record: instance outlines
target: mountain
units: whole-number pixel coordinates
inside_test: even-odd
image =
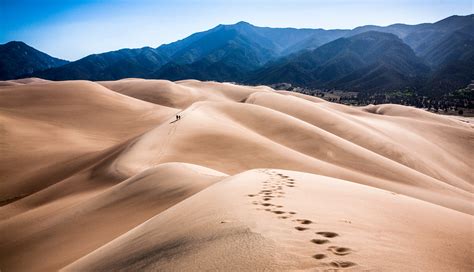
[[[346,36],[351,36],[370,31],[374,31],[390,33],[396,35],[406,43],[414,50],[416,54],[423,57],[434,47],[435,47],[444,39],[456,31],[465,31],[474,24],[474,15],[460,16],[451,16],[434,23],[425,23],[416,25],[394,24],[385,27],[379,26],[369,25],[358,27],[346,34]]]
[[[207,57],[217,62],[221,57],[221,51],[229,48],[234,50],[242,48],[249,48],[257,53],[258,60],[251,60],[256,63],[264,63],[273,58],[289,54],[300,48],[292,49],[296,45],[316,36],[320,37],[320,42],[318,46],[342,36],[347,30],[300,29],[290,28],[281,28],[259,27],[243,21],[230,25],[220,25],[210,30],[194,34],[182,40],[171,44],[161,46],[157,49],[163,50],[169,54],[176,63],[190,63]]]
[[[417,35],[421,36],[423,41],[414,48],[418,55],[432,68],[432,72],[422,90],[423,93],[429,95],[445,93],[462,88],[468,85],[474,78],[474,14],[467,16],[452,16],[426,27],[419,31],[412,33],[409,39],[414,40],[413,36]]]
[[[425,86],[419,90],[425,94],[441,94],[467,86],[474,78],[474,36],[474,14],[464,16],[452,16],[431,24],[408,25],[396,24],[385,27],[371,26],[367,26],[356,28],[351,32],[356,33],[373,30],[392,33],[398,36],[414,50],[414,52],[428,64],[432,70],[431,74],[423,84]]]
[[[11,79],[24,75],[30,74],[34,72],[54,67],[61,66],[68,63],[67,61],[52,57],[25,44],[25,43],[17,41],[13,41],[0,45],[0,80]]]
[[[314,46],[319,45],[342,36],[345,32],[338,30],[280,28],[258,27],[245,22],[241,22],[231,25],[219,25],[207,31],[196,33],[184,39],[168,44],[162,45],[157,48],[126,49],[100,54],[91,55],[63,67],[34,74],[34,76],[50,79],[60,80],[71,79],[108,80],[130,77],[177,79],[193,78],[207,80],[241,81],[247,73],[261,67],[269,61],[289,54],[301,48],[306,40],[310,40]],[[318,41],[314,41],[314,36],[321,36]]]
[[[276,44],[266,37],[259,34],[252,25],[245,23],[240,23],[231,26],[221,25],[209,31],[194,42],[183,41],[188,45],[178,50],[171,56],[172,62],[166,65],[150,76],[154,78],[181,79],[190,78],[222,80],[240,79],[237,71],[251,71],[261,66],[269,60],[277,57],[279,48]]]
[[[315,49],[322,45],[332,41],[338,38],[343,37],[352,32],[349,30],[332,30],[316,29],[311,35],[301,41],[297,42],[285,49],[284,54],[287,55],[304,50],[308,50]]]
[[[410,44],[411,44],[409,38],[407,41],[407,36],[420,29],[423,29],[424,27],[428,27],[433,24],[427,23],[420,24],[414,25],[410,25],[398,23],[387,26],[366,25],[354,28],[351,32],[347,33],[346,36],[351,36],[359,34],[370,31],[384,32],[393,34],[397,36],[401,39]]]
[[[63,66],[34,73],[34,76],[54,80],[80,79],[95,80],[108,80],[132,77],[145,77],[157,68],[169,61],[168,55],[149,47],[145,47],[138,49],[125,49],[99,54],[91,55]]]
[[[234,25],[220,25],[206,32],[197,40],[188,44],[184,41],[188,45],[177,51],[171,56],[174,62],[181,64],[186,64],[191,63],[205,59],[215,62],[219,62],[227,57],[230,51],[247,52],[247,55],[243,54],[241,57],[247,57],[239,61],[236,65],[247,67],[254,67],[266,62],[277,55],[278,47],[273,41],[262,35],[257,31],[255,27],[245,22],[240,22]]]
[[[349,88],[355,90],[366,90],[399,88],[416,81],[418,76],[428,73],[429,69],[415,54],[412,49],[396,36],[392,34],[373,31],[369,31],[346,38],[341,38],[315,49],[292,55],[278,62],[270,64],[258,71],[254,77],[249,82],[256,82],[269,84],[273,83],[286,82],[298,85],[317,87],[338,88]]]
[[[243,69],[238,63],[234,63],[235,65],[230,64],[223,60],[217,62],[213,62],[207,58],[188,64],[180,64],[172,62],[166,64],[156,72],[150,75],[150,78],[155,78],[172,80],[195,79],[217,81],[244,81],[250,69]],[[230,53],[234,56],[240,55],[244,55],[243,52],[231,51]],[[239,60],[239,57],[235,58]]]
[[[436,67],[442,66],[456,61],[470,58],[474,51],[474,24],[461,29],[460,29],[451,33],[440,40],[435,44],[429,46],[425,51],[422,57],[428,62],[431,66]]]
[[[346,52],[331,62],[329,66],[315,67],[311,53],[317,46],[312,46],[310,41],[317,38],[311,37],[304,41],[300,42],[298,53],[269,64],[250,77],[246,82],[261,83],[292,82],[305,87],[332,87],[365,90],[377,90],[382,91],[387,89],[408,87],[417,89],[421,92],[427,94],[441,94],[465,87],[474,77],[474,42],[474,15],[465,16],[451,16],[435,23],[427,23],[415,25],[395,24],[384,27],[371,25],[358,27],[350,31],[341,30],[341,34],[348,39],[355,36],[372,31],[394,34],[400,39],[393,46],[405,49],[398,51],[394,49],[390,60],[386,59],[366,67],[360,62],[358,57]],[[401,46],[401,42],[409,46],[415,55],[408,53],[407,46]],[[330,43],[331,48],[337,49],[338,43]],[[401,52],[400,58],[395,56]],[[348,76],[344,73],[353,73]],[[398,62],[397,58],[404,61]],[[321,49],[320,53],[325,50]]]
[[[198,33],[176,43],[157,48],[171,53],[172,62],[162,67],[149,77],[156,78],[161,78],[174,80],[191,78],[203,80],[234,81],[243,81],[249,72],[255,70],[270,61],[289,54],[300,49],[301,43],[316,36],[320,36],[319,45],[343,35],[343,31],[337,30],[307,29],[281,28],[258,27],[245,22],[240,22],[233,25],[220,25],[206,32]]]
[[[5,66],[16,72],[2,72],[5,78],[14,78],[26,75],[56,80],[78,79],[97,80],[112,80],[133,77],[176,80],[189,79],[241,82],[256,84],[287,81],[304,87],[352,89],[374,91],[381,91],[407,87],[427,93],[446,93],[466,86],[473,78],[472,73],[473,59],[474,14],[465,16],[452,16],[437,22],[414,25],[396,24],[385,26],[370,25],[358,27],[352,30],[337,29],[333,30],[260,27],[244,22],[228,25],[219,25],[211,29],[193,34],[181,40],[155,48],[147,47],[136,49],[127,49],[91,55],[77,61],[57,67],[53,65],[38,69],[28,64]],[[15,54],[8,54],[9,63]]]
[[[419,56],[426,57],[429,52],[440,45],[446,38],[456,32],[466,32],[474,26],[474,15],[468,15],[466,16],[452,16],[432,24],[425,24],[415,27],[404,39],[405,42],[410,45]],[[471,31],[470,35],[474,35]]]
[[[424,91],[426,93],[432,93],[441,94],[446,92],[446,90],[454,90],[463,88],[474,79],[474,26],[470,27],[464,28],[451,34],[444,39],[440,41],[438,45],[426,53],[425,57],[431,65],[437,68],[431,76],[427,85]]]

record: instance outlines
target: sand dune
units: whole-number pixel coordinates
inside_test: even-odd
[[[106,81],[98,83],[114,91],[139,99],[164,106],[182,109],[187,108],[195,102],[202,101],[228,101],[239,102],[248,97],[251,93],[260,91],[271,92],[271,89],[266,87],[255,87],[241,86],[225,83],[203,82],[192,80],[177,81],[178,84],[165,80],[124,79],[117,81]]]
[[[237,270],[257,270],[265,268],[272,270],[290,270],[343,267],[375,270],[410,271],[416,268],[428,271],[466,271],[472,268],[472,242],[464,239],[473,233],[470,228],[471,216],[401,195],[323,176],[280,170],[253,170],[228,178],[189,198],[66,267],[65,271],[89,271],[152,270],[157,269],[190,271],[194,269],[218,270],[225,264]],[[272,198],[265,202],[266,197]]]
[[[77,194],[70,199],[61,201],[61,209],[55,205],[44,205],[32,211],[27,211],[0,223],[0,230],[10,230],[8,237],[3,237],[0,255],[9,260],[4,263],[6,269],[12,268],[22,270],[29,270],[33,264],[36,270],[54,270],[65,265],[86,254],[90,251],[122,234],[148,219],[200,190],[221,179],[224,174],[197,166],[170,163],[151,168],[116,185],[110,187],[95,195],[85,194]],[[55,234],[51,236],[44,235],[44,231]],[[20,261],[29,258],[28,262]],[[38,227],[43,230],[38,232]]]
[[[0,199],[3,201],[17,197],[31,194],[65,178],[91,163],[89,159],[94,153],[121,143],[153,127],[173,115],[177,110],[156,105],[118,94],[95,83],[83,81],[65,82],[33,84],[0,88],[0,113],[2,142],[0,148],[2,155],[0,159]]]
[[[21,78],[23,79],[19,79],[13,80],[3,81],[3,83],[7,83],[22,84],[38,84],[47,83],[51,83],[52,81],[39,78]]]
[[[131,79],[109,82],[67,81],[55,82],[37,79],[0,82],[0,269],[7,271],[47,271],[63,269],[72,271],[159,270],[318,270],[335,269],[386,271],[470,271],[474,269],[473,258],[473,178],[474,131],[471,124],[404,106],[386,105],[350,107],[291,92],[277,92],[265,87],[239,86],[227,83]]]

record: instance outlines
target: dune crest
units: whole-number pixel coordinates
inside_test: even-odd
[[[468,271],[472,266],[472,241],[463,240],[472,232],[469,225],[472,220],[471,216],[408,197],[336,179],[311,174],[275,169],[258,169],[227,178],[151,219],[131,231],[67,266],[64,271],[154,270],[158,269],[188,271],[201,268],[211,270],[229,267],[238,270],[292,270],[350,268],[358,270],[370,269],[377,271],[407,271],[417,267],[427,271]],[[451,254],[444,254],[448,244],[456,244]]]
[[[130,79],[103,82],[73,81],[56,82],[39,79],[24,79],[0,83],[0,269],[7,271],[97,271],[170,270],[175,271],[218,270],[317,270],[336,269],[386,271],[414,270],[433,271],[470,271],[474,269],[472,248],[473,224],[473,177],[474,131],[471,124],[408,107],[396,105],[372,105],[364,107],[349,107],[298,93],[275,91],[267,87],[252,87],[192,80],[177,81]]]

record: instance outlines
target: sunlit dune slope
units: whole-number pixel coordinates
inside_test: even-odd
[[[239,102],[243,100],[252,93],[260,91],[267,92],[271,92],[271,89],[267,87],[253,87],[233,85],[228,83],[202,82],[194,80],[186,80],[175,82],[164,80],[123,79],[118,81],[106,81],[98,83],[110,89],[123,94],[146,101],[165,106],[176,108],[183,109],[198,101],[228,101]]]
[[[72,271],[161,270],[307,270],[344,269],[358,271],[470,271],[474,269],[472,262],[473,190],[474,132],[471,124],[409,107],[394,105],[371,105],[364,107],[353,107],[327,102],[319,98],[262,87],[240,86],[228,83],[131,79],[103,82],[75,81],[56,82],[39,79],[23,79],[0,83],[0,269],[7,271],[53,271],[63,269]]]
[[[114,186],[110,187],[95,195],[79,193],[69,198],[22,213],[14,217],[1,221],[0,226],[1,239],[0,252],[2,267],[8,270],[27,270],[33,266],[38,270],[55,270],[69,263],[133,228],[137,225],[195,193],[223,178],[225,174],[198,166],[179,163],[169,163],[148,169]],[[41,197],[50,197],[47,193]],[[44,235],[51,232],[53,235]]]
[[[1,139],[0,149],[2,154],[0,158],[0,200],[5,201],[16,197],[28,195],[47,186],[63,179],[91,163],[89,159],[92,153],[120,143],[145,131],[173,115],[177,110],[153,104],[115,93],[95,83],[84,81],[71,81],[4,87],[0,88],[0,115],[1,125],[0,129]]]
[[[450,155],[431,143],[429,138],[421,138],[420,143],[428,142],[425,147],[418,145],[416,140],[406,140],[409,150],[411,144],[414,151],[401,155],[396,145],[390,148],[390,139],[378,130],[372,129],[371,125],[357,124],[352,127],[347,126],[352,116],[347,116],[347,121],[343,130],[349,130],[342,137],[323,128],[318,122],[323,123],[331,122],[323,115],[315,115],[313,124],[268,108],[245,103],[215,102],[199,102],[182,112],[182,120],[172,124],[163,124],[143,135],[121,153],[113,163],[114,168],[126,173],[134,173],[163,162],[180,161],[206,166],[230,174],[235,174],[248,169],[264,167],[276,167],[315,173],[344,179],[406,194],[466,212],[472,213],[471,196],[472,185],[469,180],[470,166],[459,157],[469,158],[469,153],[464,151],[458,158],[454,156],[438,159],[431,159],[432,153],[431,147],[438,151],[436,155]],[[441,167],[443,160],[454,160],[446,164],[456,168],[430,168],[424,161],[434,160]],[[465,138],[464,146],[468,146],[468,142],[472,137],[472,133],[467,129],[460,128],[458,134]],[[388,134],[394,123],[388,120],[386,125],[381,122],[380,128],[388,127]],[[377,121],[378,116],[373,117],[365,113],[368,123]],[[397,131],[402,135],[412,132],[399,126]],[[267,96],[266,103],[279,103]],[[264,94],[275,96],[276,101],[280,98],[278,94]],[[436,126],[433,130],[433,137],[437,137]],[[295,105],[295,109],[301,109],[300,105]],[[153,149],[156,152],[145,152]],[[158,138],[165,141],[157,142]],[[402,140],[399,145],[404,145]],[[357,137],[355,141],[350,140]]]
[[[254,170],[231,177],[185,200],[67,267],[64,271],[123,271],[150,270],[184,271],[205,270],[294,270],[344,268],[357,270],[390,271],[465,271],[472,268],[472,240],[466,240],[470,233],[471,216],[408,197],[336,179],[321,176],[281,170]]]

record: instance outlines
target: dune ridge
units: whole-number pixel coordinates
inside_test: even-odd
[[[473,177],[474,131],[471,125],[458,120],[399,105],[372,105],[364,107],[350,107],[297,93],[276,91],[266,87],[252,87],[192,80],[176,81],[132,79],[103,82],[75,81],[56,82],[39,79],[0,82],[0,220],[0,269],[7,271],[106,271],[161,270],[182,271],[226,269],[249,270],[321,270],[334,269],[388,271],[412,270],[433,271],[469,271],[473,269],[473,228]]]

